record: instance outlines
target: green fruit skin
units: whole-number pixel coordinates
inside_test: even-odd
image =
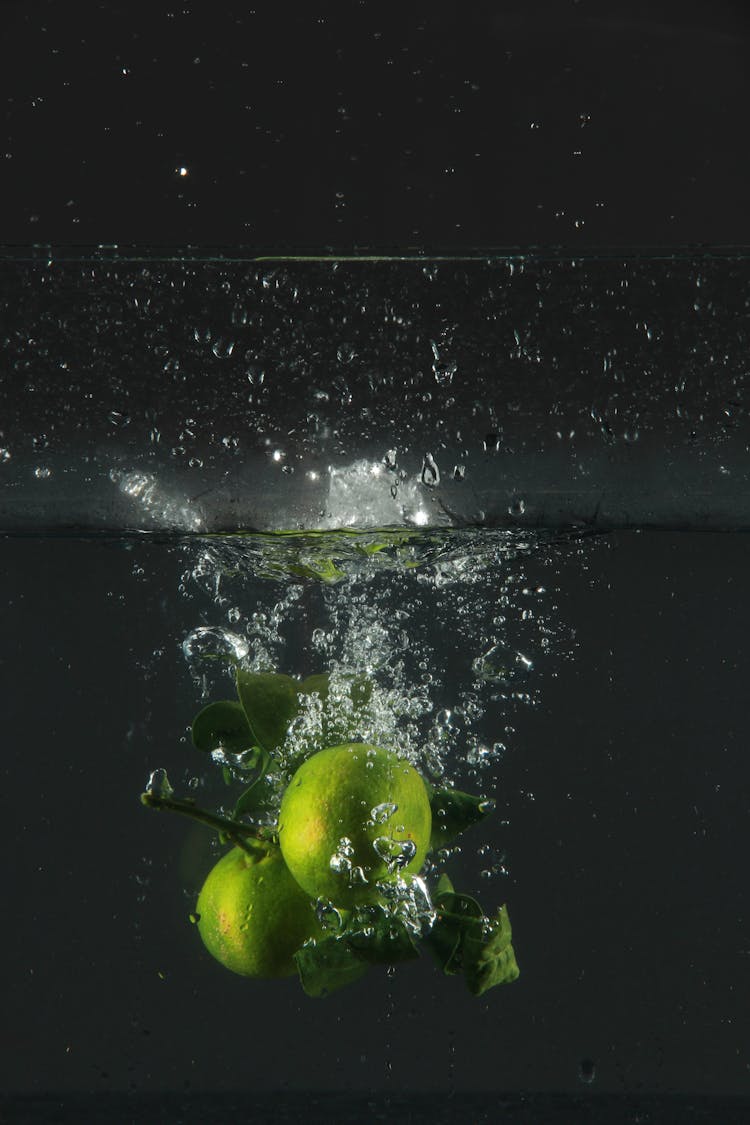
[[[282,800],[279,817],[279,844],[290,871],[308,896],[325,899],[344,909],[380,899],[375,882],[396,877],[373,847],[374,840],[384,836],[396,842],[411,840],[417,848],[413,858],[399,872],[419,872],[428,852],[432,818],[428,795],[421,777],[411,765],[391,751],[365,744],[347,744],[323,749],[306,760],[293,775]],[[349,858],[352,868],[361,868],[366,882],[353,881],[348,871],[332,870],[331,861],[343,836],[351,842],[352,852]],[[383,822],[374,822],[370,810],[384,803],[395,803],[399,809]]]
[[[316,917],[314,904],[291,875],[277,846],[265,844],[252,847],[252,855],[237,846],[221,858],[208,874],[197,901],[198,929],[207,949],[223,966],[240,975],[258,978],[276,978],[292,975],[296,970],[293,954],[308,940],[320,937],[323,931]]]

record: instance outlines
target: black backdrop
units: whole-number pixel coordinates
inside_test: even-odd
[[[252,246],[428,246],[561,244],[580,245],[699,242],[750,243],[750,217],[746,206],[750,157],[746,142],[750,86],[750,11],[744,0],[481,0],[431,3],[207,4],[183,0],[151,6],[82,0],[71,6],[48,0],[5,0],[0,11],[0,84],[2,112],[0,242],[241,243]]]

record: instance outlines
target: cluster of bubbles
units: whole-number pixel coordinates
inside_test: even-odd
[[[476,532],[425,532],[376,543],[376,534],[343,540],[338,535],[311,537],[225,536],[183,543],[186,565],[179,588],[199,611],[201,620],[185,637],[182,648],[187,664],[205,700],[225,697],[235,663],[251,671],[277,671],[300,677],[327,671],[327,700],[316,692],[300,695],[300,707],[276,756],[287,773],[313,748],[353,740],[390,747],[436,784],[471,789],[490,801],[503,756],[517,749],[517,716],[538,703],[546,675],[555,676],[560,662],[573,656],[576,636],[560,612],[559,552],[585,554],[581,541],[515,531]],[[383,857],[396,873],[412,858],[399,849],[396,855],[386,829],[382,837]],[[394,810],[385,804],[371,811],[373,822],[385,824]],[[316,578],[323,556],[331,561],[333,581]],[[344,841],[331,861],[345,867],[349,858]],[[501,859],[482,867],[494,875],[505,871]],[[242,776],[242,763],[222,761],[237,776]]]

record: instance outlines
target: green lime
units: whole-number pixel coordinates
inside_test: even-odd
[[[251,854],[236,846],[220,859],[208,874],[197,901],[198,930],[208,951],[222,964],[233,972],[250,977],[268,978],[287,976],[295,972],[294,954],[308,939],[321,937],[323,931],[316,917],[315,905],[290,874],[278,846],[266,843],[250,844]]]
[[[279,841],[286,864],[301,887],[312,897],[325,899],[342,908],[378,900],[377,881],[393,879],[406,870],[419,872],[428,851],[431,828],[431,809],[425,785],[414,767],[391,751],[365,744],[347,744],[320,750],[305,761],[294,774],[283,796],[279,817]]]

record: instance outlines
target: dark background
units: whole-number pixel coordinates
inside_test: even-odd
[[[5,0],[0,10],[0,242],[224,244],[257,247],[373,247],[561,244],[574,246],[750,242],[748,117],[750,85],[750,10],[744,0],[474,0],[470,3],[424,3],[208,4],[182,0],[150,7],[115,2],[63,5],[51,0]]]

